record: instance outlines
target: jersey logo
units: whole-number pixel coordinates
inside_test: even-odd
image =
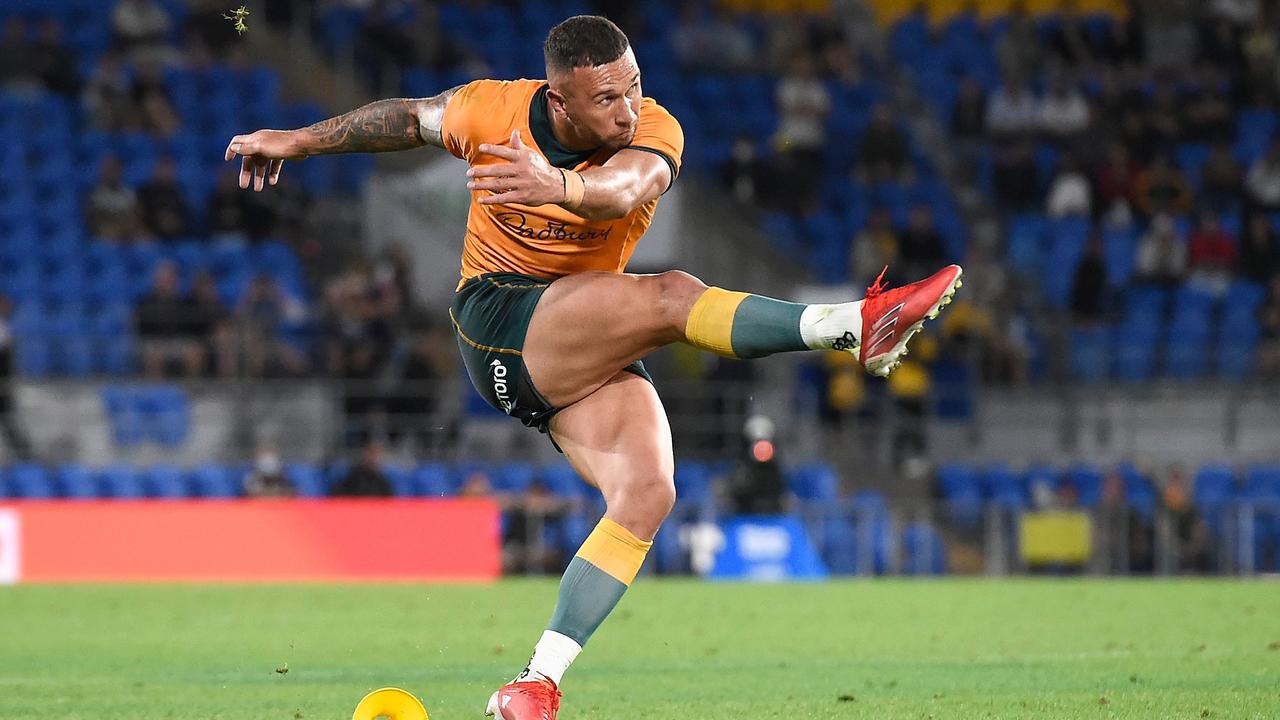
[[[602,229],[575,227],[563,222],[538,218],[529,218],[523,213],[514,210],[495,214],[495,220],[519,237],[527,239],[566,242],[603,242],[608,240],[613,227],[612,225]],[[531,222],[543,225],[540,228]]]
[[[509,415],[513,412],[515,405],[509,394],[509,386],[507,381],[508,371],[505,365],[495,358],[490,365],[494,394],[500,406]]]

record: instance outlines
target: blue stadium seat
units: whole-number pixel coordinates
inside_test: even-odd
[[[113,464],[103,469],[99,475],[99,483],[104,497],[119,499],[139,499],[146,496],[146,491],[143,483],[135,467],[128,464]]]
[[[587,496],[595,490],[583,481],[568,463],[564,461],[551,463],[542,469],[542,480],[551,492],[561,497],[568,498],[581,498]]]
[[[410,497],[416,495],[414,484],[413,469],[402,465],[394,464],[385,464],[382,469],[384,475],[387,479],[392,489],[393,497]]]
[[[947,569],[947,559],[946,548],[941,535],[930,523],[914,522],[907,525],[902,531],[903,571],[909,575],[943,575]]]
[[[1068,470],[1066,477],[1076,490],[1078,504],[1083,507],[1094,507],[1100,502],[1104,475],[1100,468],[1091,464],[1077,464]]]
[[[529,463],[507,463],[493,466],[490,477],[494,491],[502,493],[522,493],[526,491],[537,477],[538,473],[536,467]]]
[[[801,501],[830,503],[839,497],[839,477],[834,467],[825,462],[818,461],[799,466],[786,473],[787,487]]]
[[[188,484],[186,474],[181,468],[171,464],[158,464],[143,472],[143,486],[147,496],[160,499],[179,499],[188,497],[191,493]]]
[[[147,434],[143,411],[132,388],[125,386],[114,386],[108,385],[101,391],[104,407],[114,444],[118,447],[125,448],[135,446],[143,442]]]
[[[416,495],[426,497],[444,497],[453,495],[456,490],[452,474],[448,466],[440,463],[423,463],[416,468],[413,475],[413,488]]]
[[[961,464],[946,464],[938,467],[936,480],[951,521],[965,527],[971,527],[977,524],[980,517],[982,504],[982,489],[977,477],[972,468]]]
[[[1070,351],[1072,368],[1076,378],[1087,383],[1099,383],[1108,379],[1111,360],[1111,342],[1109,329],[1103,326],[1076,328],[1072,330]]]
[[[233,498],[242,495],[243,481],[226,466],[215,462],[209,462],[196,467],[191,474],[191,487],[193,496],[214,499]]]
[[[298,496],[306,498],[315,498],[328,496],[328,486],[321,473],[314,464],[302,462],[290,462],[285,465],[284,474],[290,481],[298,492]]]
[[[90,499],[97,498],[101,494],[94,473],[86,466],[76,463],[69,463],[62,466],[58,471],[57,475],[58,495],[70,499]]]
[[[1123,478],[1125,486],[1125,498],[1128,505],[1143,518],[1150,521],[1153,517],[1157,501],[1157,493],[1151,479],[1140,472],[1132,464],[1122,464],[1117,468]]]
[[[147,435],[165,447],[177,447],[185,443],[190,431],[191,420],[188,399],[184,390],[178,385],[157,385],[138,387],[138,400],[147,430]]]
[[[42,465],[31,463],[22,463],[14,466],[9,470],[8,475],[10,489],[16,497],[33,500],[50,499],[56,497],[56,491],[53,483],[47,471]]]
[[[674,476],[678,503],[694,505],[702,505],[712,500],[711,472],[706,464],[694,461],[679,461],[676,466]]]

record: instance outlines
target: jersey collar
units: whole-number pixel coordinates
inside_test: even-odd
[[[571,169],[584,162],[597,152],[597,150],[575,151],[566,148],[555,137],[551,125],[547,94],[549,87],[545,82],[532,97],[529,113],[529,126],[534,141],[552,166],[560,168]]]

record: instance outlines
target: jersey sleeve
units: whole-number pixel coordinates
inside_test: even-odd
[[[679,122],[664,108],[651,98],[644,98],[642,105],[636,133],[628,149],[642,150],[653,153],[664,159],[668,165],[671,173],[669,188],[679,174],[684,144],[684,135]]]
[[[492,98],[489,86],[494,82],[489,80],[475,80],[463,86],[453,94],[446,106],[441,125],[441,133],[445,149],[458,158],[469,161],[475,156],[477,146],[483,141],[476,139],[481,135],[485,112],[484,107]]]

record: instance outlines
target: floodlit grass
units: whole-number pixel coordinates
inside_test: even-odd
[[[845,718],[907,719],[1024,718],[1280,718],[1280,584],[1264,581],[955,580],[841,582],[793,585],[741,585],[641,579],[567,675],[562,719],[649,717],[662,720]],[[363,692],[385,685],[400,685],[422,697],[434,720],[480,717],[489,693],[521,668],[555,601],[555,581],[531,580],[472,586],[379,585],[375,586],[37,586],[0,589],[0,718],[346,720]]]

